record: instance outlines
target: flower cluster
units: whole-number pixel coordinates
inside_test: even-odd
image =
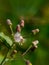
[[[14,34],[13,31],[12,27],[12,23],[10,19],[7,19],[7,23],[10,27],[12,34],[13,35],[14,35],[14,37],[15,42],[17,42],[21,45],[23,45],[23,44],[25,40],[21,34],[21,28],[24,27],[24,20],[22,19],[18,25],[16,27],[16,33]]]
[[[21,34],[22,27],[23,29],[24,27],[24,20],[22,18],[20,22],[16,27],[16,33],[14,35],[13,33],[11,20],[9,19],[7,19],[7,23],[10,27],[11,31],[14,36],[12,37],[14,37],[14,41],[18,43],[20,44],[18,45],[24,45],[22,44],[26,41],[25,40]],[[23,56],[30,50],[34,50],[39,47],[36,45],[40,42],[37,40],[34,41],[32,41],[32,43],[29,47],[22,55]],[[41,30],[37,29],[39,28],[32,30],[32,33],[35,35]],[[25,60],[26,64],[27,65],[32,65],[32,64],[29,60]],[[15,50],[14,49],[13,54],[18,52]]]
[[[21,19],[20,24],[19,23],[16,27],[16,32],[14,36],[14,39],[16,43],[17,41],[20,45],[24,45],[23,44],[25,40],[21,34],[21,28],[24,27],[24,20],[22,20]]]

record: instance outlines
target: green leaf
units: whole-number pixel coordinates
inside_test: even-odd
[[[12,46],[13,43],[11,39],[2,32],[0,34],[0,38],[3,42],[4,43],[7,45]]]
[[[8,52],[8,48],[1,42],[0,43],[0,64],[3,62]],[[6,50],[6,51],[5,52],[5,50]]]

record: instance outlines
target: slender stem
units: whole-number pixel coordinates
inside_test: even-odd
[[[30,47],[21,55],[23,56],[31,49],[32,45],[28,46]]]
[[[9,48],[5,57],[1,63],[1,65],[3,65],[6,58],[9,51]]]
[[[12,30],[12,25],[10,25],[11,33],[12,31],[12,37],[14,35],[13,28]]]

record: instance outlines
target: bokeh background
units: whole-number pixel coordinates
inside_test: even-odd
[[[30,60],[30,62],[34,65],[49,65],[49,0],[0,0],[0,32],[3,32],[10,37],[11,37],[11,32],[6,22],[6,19],[11,19],[11,20],[13,24],[13,29],[15,33],[16,31],[16,26],[20,21],[20,17],[23,17],[25,21],[25,26],[23,30],[22,28],[22,34],[27,38],[27,42],[23,45],[25,46],[19,47],[22,48],[18,50],[20,51],[16,56],[16,60],[7,62],[5,65],[25,65],[25,62],[24,62],[22,57],[20,56],[22,51],[23,53],[30,45],[32,41],[33,40],[37,40],[35,39],[39,40],[39,42],[38,49],[37,49],[33,52],[29,52],[24,56],[25,58]],[[0,49],[2,45],[2,49],[3,51],[0,51],[0,63],[2,58],[3,59],[4,56],[6,55],[7,51],[3,52],[5,51],[4,50],[6,49],[7,50],[5,47],[4,49],[4,45],[0,44]],[[32,35],[31,30],[36,28],[39,28],[40,30],[40,31],[37,35],[33,36],[35,35]],[[4,52],[4,54],[2,53]]]

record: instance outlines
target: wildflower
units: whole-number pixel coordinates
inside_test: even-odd
[[[8,25],[12,25],[11,20],[9,19],[7,19],[7,23]]]
[[[17,42],[22,45],[23,42],[24,44],[25,39],[21,36],[20,32],[16,32],[16,35],[15,33],[14,38],[15,42]]]
[[[23,18],[20,22],[20,26],[23,27],[24,27],[24,22]]]
[[[17,32],[21,32],[21,28],[19,24],[18,24],[16,28]]]
[[[39,29],[34,29],[36,30],[32,30],[32,31],[34,35],[39,32]]]
[[[15,42],[20,42],[21,38],[20,40],[20,35],[22,35],[18,32],[16,32],[16,35],[15,33],[14,38]]]
[[[37,48],[37,44],[40,42],[37,40],[33,41],[32,44],[33,44],[35,48]]]

